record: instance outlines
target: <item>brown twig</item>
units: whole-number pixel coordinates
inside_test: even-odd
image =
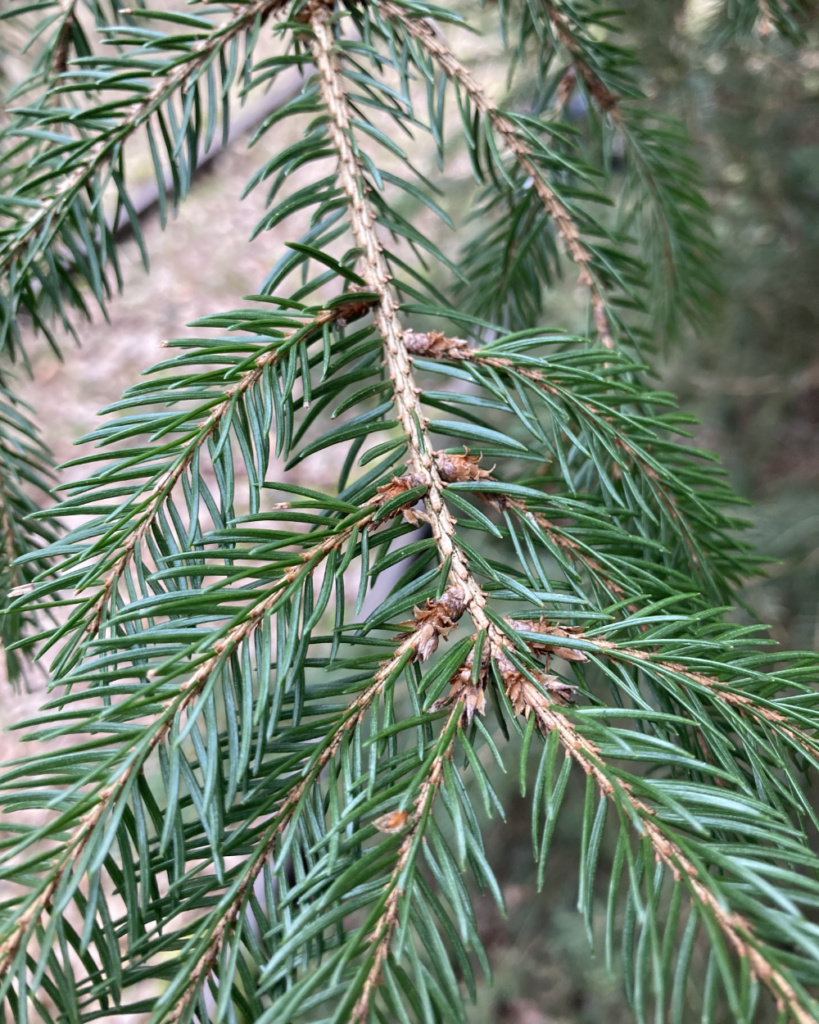
[[[53,54],[51,69],[52,74],[58,76],[64,73],[67,67],[69,47],[72,23],[74,19],[77,0],[62,0],[61,7],[61,22]]]
[[[328,132],[338,155],[338,182],[348,198],[350,222],[355,239],[363,253],[361,273],[369,288],[380,296],[374,318],[384,341],[385,359],[394,388],[397,416],[409,443],[409,469],[426,482],[425,517],[430,526],[442,563],[450,559],[450,582],[463,593],[467,608],[478,629],[486,628],[489,624],[484,612],[485,597],[470,572],[462,554],[453,542],[455,524],[443,499],[443,487],[433,456],[433,449],[425,423],[402,328],[397,315],[397,305],[390,288],[390,274],[377,233],[375,213],[367,197],[365,183],[350,140],[350,111],[334,48],[334,35],[328,20],[330,12],[326,4],[319,2],[310,10],[311,53],[318,70],[321,95],[329,114]]]
[[[362,991],[353,1009],[349,1024],[364,1024],[368,1018],[369,1005],[373,992],[380,983],[383,964],[388,955],[393,934],[400,921],[400,901],[405,892],[398,884],[410,857],[423,821],[430,812],[442,780],[444,764],[450,757],[456,734],[454,730],[444,750],[433,759],[428,774],[421,784],[419,794],[414,803],[414,808],[405,825],[407,829],[399,848],[397,861],[386,887],[387,893],[384,908],[372,932],[371,941],[375,943],[374,959],[363,985]],[[462,702],[454,704],[444,734],[463,713]]]
[[[305,792],[339,750],[345,736],[359,725],[388,680],[410,651],[418,651],[425,642],[425,633],[421,625],[405,637],[390,659],[381,666],[372,683],[353,703],[328,743],[307,774],[290,789],[266,834],[264,839],[252,857],[243,880],[225,912],[220,912],[220,920],[212,939],[204,953],[200,956],[190,974],[190,980],[169,1018],[170,1023],[178,1021],[196,993],[200,985],[217,962],[231,925],[236,921],[247,893],[275,847],[276,841],[290,822]],[[421,800],[434,773],[433,771],[422,786]]]
[[[33,253],[27,252],[29,243],[36,239],[38,252],[49,245],[62,223],[61,209],[67,209],[87,181],[115,155],[122,143],[209,60],[216,51],[243,31],[253,25],[257,18],[264,19],[285,6],[286,0],[254,0],[243,6],[232,19],[215,28],[212,34],[194,45],[191,57],[158,82],[147,96],[133,99],[131,113],[107,138],[95,144],[85,151],[78,165],[64,179],[54,192],[22,223],[22,234],[9,232],[9,240],[0,249],[0,275],[6,275],[17,258],[33,259]]]
[[[363,253],[361,273],[369,288],[380,297],[374,319],[384,341],[385,359],[394,387],[397,416],[409,443],[408,467],[411,473],[424,480],[427,487],[423,515],[430,526],[442,563],[450,565],[450,592],[467,610],[476,628],[487,631],[491,650],[501,642],[501,635],[484,613],[486,597],[472,574],[460,550],[453,542],[455,524],[443,499],[443,482],[434,458],[434,451],[422,412],[404,332],[397,315],[397,306],[390,288],[390,274],[377,233],[375,213],[366,195],[366,186],[350,140],[350,111],[335,51],[328,6],[319,0],[309,10],[312,55],[318,71],[322,98],[329,113],[328,132],[338,155],[338,181],[348,198],[350,222],[357,244]],[[366,988],[354,1011],[354,1020],[361,1020],[380,977],[381,964],[387,954],[393,925],[387,922],[377,948],[377,967],[368,976]]]
[[[90,808],[80,819],[80,826],[63,846],[61,861],[52,869],[51,876],[45,886],[20,915],[14,920],[12,929],[0,946],[0,980],[5,975],[30,930],[49,906],[66,872],[80,857],[104,813],[116,797],[125,787],[139,762],[135,758],[113,783],[97,791]],[[151,739],[145,751],[144,758],[148,757],[165,738],[170,728],[170,718]],[[196,690],[190,690],[174,709],[174,713],[181,711],[195,696]]]
[[[134,770],[146,760],[168,734],[173,718],[191,704],[220,663],[256,630],[281,597],[281,591],[292,584],[304,573],[309,571],[333,550],[341,547],[349,540],[355,526],[350,526],[308,549],[301,556],[302,564],[288,568],[266,597],[255,605],[246,619],[213,644],[213,652],[180,687],[177,696],[169,702],[163,715],[155,724],[156,730],[138,759],[134,759],[113,783],[98,790],[89,811],[82,816],[80,826],[62,847],[62,858],[43,889],[14,923],[13,929],[0,946],[0,978],[13,960],[27,931],[47,907],[67,869],[81,854],[103,814],[127,783]],[[371,503],[372,511],[358,521],[359,529],[372,521],[382,503],[377,498]],[[398,656],[417,642],[417,634],[411,634],[398,649]],[[384,685],[380,673],[376,678],[376,684]]]
[[[542,0],[557,37],[571,55],[572,65],[580,75],[589,93],[595,100],[602,111],[611,115],[615,121],[620,121],[622,116],[619,107],[619,97],[612,92],[591,68],[584,59],[568,18],[551,0]]]
[[[759,14],[756,25],[757,32],[762,40],[767,40],[771,34],[775,31],[775,23],[773,18],[768,0],[760,0],[759,5]]]

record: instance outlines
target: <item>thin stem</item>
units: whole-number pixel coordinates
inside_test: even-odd
[[[99,629],[107,601],[133,556],[139,542],[146,536],[175,484],[187,470],[196,452],[215,431],[221,420],[230,409],[235,395],[247,392],[261,381],[266,367],[278,359],[279,351],[268,351],[257,357],[255,367],[242,373],[238,381],[225,389],[225,399],[212,408],[208,417],[177,458],[175,464],[160,476],[147,497],[147,506],[137,524],[129,523],[129,531],[121,554],[113,564],[110,574],[103,582],[102,589],[91,607],[92,616],[86,627],[86,632],[93,634]],[[280,344],[284,344],[297,333],[304,334],[309,330],[318,329],[343,317],[352,320],[364,314],[371,306],[370,300],[361,300],[359,309],[351,311],[347,305],[321,311],[310,324],[288,333]]]
[[[132,109],[121,125],[86,151],[80,161],[56,189],[53,195],[23,222],[18,232],[9,232],[10,238],[0,249],[0,275],[7,275],[14,262],[24,256],[27,264],[52,243],[74,199],[98,170],[114,157],[122,144],[130,136],[210,59],[212,55],[243,30],[253,25],[257,17],[265,18],[285,5],[286,0],[254,0],[231,19],[216,27],[213,33],[193,46],[186,59],[180,61],[172,72],[160,81],[143,97],[134,99],[130,105]],[[36,238],[33,250],[26,249]]]
[[[400,902],[405,890],[398,884],[416,845],[424,822],[430,813],[442,781],[445,762],[450,758],[456,735],[455,725],[463,713],[463,700],[459,699],[454,705],[442,735],[446,740],[444,747],[431,762],[428,774],[423,781],[398,852],[398,859],[386,887],[387,893],[383,910],[372,932],[372,941],[376,942],[375,957],[351,1016],[351,1024],[364,1024],[367,1019],[371,997],[380,982],[383,963],[389,954],[391,939],[400,922]]]
[[[47,907],[69,865],[78,859],[107,808],[122,791],[135,769],[141,767],[170,731],[173,718],[182,712],[199,694],[215,669],[245,640],[260,626],[266,615],[280,600],[282,590],[295,583],[303,575],[314,570],[316,565],[332,551],[341,547],[350,539],[354,526],[350,526],[302,553],[302,565],[289,567],[262,601],[258,602],[244,621],[231,629],[226,636],[212,643],[213,652],[180,687],[177,696],[169,702],[164,713],[153,724],[154,733],[113,783],[100,789],[93,797],[90,808],[81,818],[81,825],[62,847],[62,856],[44,887],[15,922],[13,929],[0,946],[0,977],[4,974],[13,960],[25,935]],[[371,522],[378,510],[378,504],[372,504],[372,512],[358,522],[359,528]],[[418,641],[415,632],[407,638],[399,649],[401,653]],[[384,686],[380,675],[375,678]]]
[[[340,749],[345,736],[360,724],[376,699],[382,692],[386,682],[410,651],[417,651],[424,641],[425,633],[420,625],[401,642],[390,659],[382,664],[369,687],[347,709],[342,720],[328,739],[324,748],[307,773],[287,793],[280,808],[253,855],[245,865],[243,875],[225,906],[219,905],[211,915],[211,919],[218,921],[211,940],[190,973],[188,982],[178,998],[169,1021],[177,1022],[195,996],[201,984],[217,962],[232,925],[236,922],[247,893],[275,848],[278,839],[292,819],[305,793]],[[422,784],[412,822],[416,827],[422,815],[422,804],[426,801],[430,785],[437,787],[442,763],[435,769],[440,759],[436,758],[427,778]],[[399,851],[399,865],[405,864],[408,854],[403,854],[406,838]],[[206,932],[210,919],[202,924]]]

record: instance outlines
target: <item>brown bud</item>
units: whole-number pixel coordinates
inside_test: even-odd
[[[395,811],[383,815],[373,820],[372,823],[377,830],[387,834],[396,834],[402,831],[406,825],[409,816],[406,811]]]
[[[456,626],[466,607],[466,601],[461,591],[455,587],[451,587],[436,601],[428,598],[423,608],[416,607],[413,612],[414,618],[411,622],[401,624],[414,626],[416,638],[415,649],[415,661],[425,661],[436,651],[441,637],[445,638]]]
[[[410,331],[406,331],[403,338],[406,349],[411,355],[426,356],[435,359],[461,360],[470,358],[471,350],[469,343],[463,339],[453,338],[447,338],[443,333],[436,331],[431,331],[427,333],[418,333]]]
[[[491,473],[487,470],[480,468],[481,456],[474,456],[469,454],[469,450],[465,449],[465,454],[450,454],[443,451],[436,452],[435,459],[437,468],[442,480],[449,483],[477,481],[491,478]]]
[[[471,684],[471,671],[469,675],[470,682],[466,684],[454,684],[448,695],[438,700],[432,705],[430,710],[436,711],[459,701],[463,702],[463,722],[467,727],[471,724],[476,712],[482,716],[485,714],[486,697],[484,687]]]
[[[588,656],[578,649],[561,646],[557,643],[546,640],[545,637],[567,638],[582,637],[582,628],[570,626],[559,627],[554,626],[542,620],[537,622],[531,621],[510,620],[509,624],[516,630],[545,635],[543,641],[527,641],[533,652],[543,655],[560,657],[567,661],[582,662],[588,661]]]
[[[489,644],[484,644],[482,651],[481,662],[477,683],[473,681],[473,670],[475,651],[474,646],[464,661],[450,679],[450,690],[448,694],[434,703],[431,710],[437,710],[460,701],[464,705],[462,714],[464,725],[470,725],[476,713],[484,716],[486,701],[486,685],[491,656]]]
[[[516,712],[528,716],[531,711],[545,711],[551,703],[566,705],[573,703],[575,688],[552,675],[544,673],[530,673],[539,685],[535,686],[522,672],[513,669],[512,673],[503,673],[507,694]],[[547,692],[545,696],[541,689]]]
[[[377,488],[377,496],[372,500],[372,504],[381,506],[395,498],[415,488],[426,485],[427,481],[425,477],[416,473],[407,473],[400,477],[393,477],[388,483]],[[418,512],[409,507],[402,506],[395,509],[388,518],[403,513],[405,519],[413,525],[417,525],[419,518],[424,518],[423,513]]]
[[[377,304],[378,299],[366,299],[356,300],[352,299],[335,307],[333,311],[337,320],[346,322],[357,319],[364,315]]]

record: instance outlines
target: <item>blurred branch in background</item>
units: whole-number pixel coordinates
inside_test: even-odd
[[[684,4],[629,3],[629,22],[650,75],[645,85],[668,109],[684,117],[696,141],[723,255],[722,273],[725,292],[717,315],[704,331],[690,335],[669,359],[665,381],[703,422],[696,440],[719,450],[740,493],[752,500],[757,545],[779,561],[769,572],[769,579],[756,582],[746,595],[763,620],[773,623],[777,639],[790,648],[816,648],[819,638],[819,324],[819,21],[814,6],[806,19],[804,39],[795,43],[759,23],[744,42],[716,50],[709,44],[708,19],[726,5],[706,0],[690,0]]]

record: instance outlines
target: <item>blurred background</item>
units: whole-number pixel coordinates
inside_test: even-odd
[[[719,274],[722,293],[705,327],[664,346],[656,363],[662,386],[677,392],[682,407],[700,417],[695,441],[720,453],[739,493],[750,500],[755,542],[773,560],[767,578],[747,587],[746,599],[785,647],[819,649],[819,13],[808,13],[806,42],[797,47],[771,36],[718,50],[707,43],[704,30],[718,0],[620,0],[626,37],[640,51],[645,90],[659,109],[685,119],[702,166],[722,257]],[[279,255],[288,227],[247,240],[263,211],[264,196],[259,190],[240,203],[245,183],[266,154],[288,142],[279,134],[249,150],[241,138],[215,160],[163,234],[155,213],[147,212],[143,225],[152,268],[147,279],[134,242],[124,245],[125,291],[111,305],[108,324],[100,314],[79,328],[82,346],[67,338],[61,363],[40,340],[32,340],[32,377],[19,373],[19,392],[36,409],[45,439],[61,462],[75,455],[74,441],[93,426],[96,414],[161,356],[162,341],[184,333],[190,319],[234,307],[257,287]],[[581,920],[576,914],[576,837],[571,806],[559,823],[543,894],[536,894],[528,808],[511,776],[504,790],[507,824],[487,830],[490,859],[502,885],[509,915],[503,920],[489,897],[477,899],[483,936],[495,974],[495,986],[482,988],[470,1019],[476,1024],[604,1024],[632,1019],[618,980],[607,975],[600,951],[590,952]],[[0,22],[0,89],[26,71],[19,38]],[[18,720],[32,714],[42,699],[43,680],[33,679],[28,693],[14,693],[0,680],[4,718]],[[471,43],[481,71],[503,82],[503,58],[494,38]],[[546,322],[562,326],[575,298],[570,285],[547,298]],[[148,180],[150,169],[135,159],[133,173]],[[604,870],[598,880],[602,915],[606,896]],[[4,754],[13,755],[16,740],[3,738]]]

